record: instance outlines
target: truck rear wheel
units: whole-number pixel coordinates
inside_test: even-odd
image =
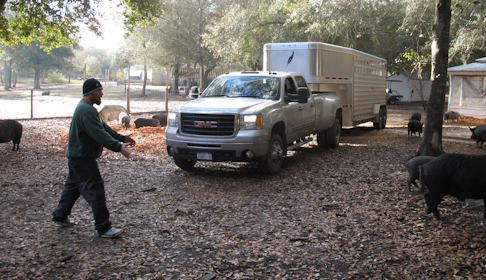
[[[177,155],[174,155],[174,161],[176,165],[180,168],[184,170],[192,168],[195,165],[196,161],[197,160],[191,159],[184,159]]]
[[[323,148],[327,148],[326,131],[320,131],[318,132],[317,133],[317,139],[318,147]]]
[[[279,134],[274,133],[271,137],[268,148],[267,155],[264,161],[260,162],[259,166],[261,171],[266,174],[275,174],[279,172],[281,168],[283,160],[283,143],[281,138]]]
[[[374,122],[374,128],[377,129],[381,129],[385,128],[386,124],[387,115],[386,114],[386,110],[382,107],[381,109],[380,107],[379,113],[378,122]]]
[[[327,130],[326,131],[326,141],[327,147],[331,148],[335,148],[339,146],[341,131],[341,124],[340,119],[336,118],[332,127]]]

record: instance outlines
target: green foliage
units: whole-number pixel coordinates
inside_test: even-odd
[[[452,10],[451,28],[450,32],[451,36],[451,45],[449,53],[449,61],[461,61],[457,64],[464,64],[471,61],[471,58],[477,50],[482,50],[486,44],[486,12],[485,7],[486,1],[477,1],[457,0],[456,8]]]
[[[125,75],[123,70],[118,70],[116,73],[116,77],[115,75],[117,82],[125,82]]]
[[[128,52],[126,48],[120,48],[114,55],[112,63],[115,68],[127,68],[129,64],[129,57]]]
[[[133,32],[137,26],[142,27],[147,27],[156,23],[158,18],[165,12],[166,6],[164,2],[160,0],[123,0],[123,3],[127,6],[122,15],[125,17],[125,25],[129,31],[129,32]]]
[[[92,47],[76,50],[75,54],[76,54],[74,63],[76,64],[75,67],[76,70],[84,70],[84,66],[86,63],[87,74],[89,75],[96,76],[102,73],[106,69],[112,69],[111,62],[111,57],[106,50]]]
[[[312,1],[296,1],[292,0],[274,1],[263,1],[251,0],[251,1],[240,3],[236,3],[225,8],[220,19],[217,18],[212,24],[208,25],[208,32],[203,37],[204,43],[215,55],[226,63],[244,68],[261,69],[262,65],[263,44],[270,42],[286,42],[305,41],[309,39],[306,27],[312,22],[313,16]]]
[[[484,9],[486,2],[485,0],[478,1],[464,0],[454,0],[451,5],[452,9],[452,14],[450,32],[450,38],[449,61],[451,65],[455,65],[462,64],[473,61],[471,58],[478,50],[482,50],[486,44],[486,10]],[[430,58],[430,47],[433,39],[431,27],[435,24],[435,19],[436,5],[435,1],[425,0],[411,0],[406,2],[405,11],[406,11],[401,28],[402,31],[405,31],[410,38],[419,36],[423,36],[419,46],[421,55],[426,55]],[[416,41],[412,39],[407,46],[402,49],[415,45]]]
[[[66,79],[63,74],[58,72],[59,71],[55,71],[53,72],[48,74],[48,79],[47,77],[48,82],[53,83],[66,83]]]
[[[65,69],[66,65],[68,65],[70,60],[74,55],[70,47],[62,47],[53,49],[48,53],[40,47],[39,42],[34,42],[29,45],[21,45],[10,51],[6,47],[5,49],[15,63],[16,67],[26,70],[33,70],[35,73],[34,88],[40,88],[40,73],[44,71],[59,70]]]
[[[54,2],[48,1],[11,0],[7,2],[6,9],[0,16],[0,22],[2,27],[0,30],[0,43],[6,45],[14,47],[23,44],[30,45],[31,42],[38,41],[41,48],[48,52],[63,45],[72,45],[72,38],[77,38],[79,29],[76,23],[86,24],[90,30],[100,35],[99,24],[93,9],[101,0],[94,0],[90,1],[80,0],[63,0]]]

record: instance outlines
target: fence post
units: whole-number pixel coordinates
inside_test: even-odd
[[[166,89],[165,93],[166,91],[165,98],[165,112],[168,112],[168,108],[169,92],[169,70],[166,66]]]
[[[128,63],[128,80],[127,97],[127,111],[129,115],[130,113],[130,63]]]
[[[31,119],[35,118],[34,117],[33,112],[33,94],[34,90],[32,88],[31,90]]]

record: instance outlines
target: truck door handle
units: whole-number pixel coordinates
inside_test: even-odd
[[[303,110],[303,107],[301,106],[297,109],[299,110]]]

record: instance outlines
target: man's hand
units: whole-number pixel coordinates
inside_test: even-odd
[[[130,135],[126,135],[125,138],[125,143],[131,145],[129,146],[133,146],[137,144],[136,143],[134,139],[132,138],[131,137],[132,134],[128,134]]]
[[[131,155],[127,147],[127,146],[132,145],[134,145],[134,142],[133,144],[131,143],[123,143],[121,149],[121,153],[128,159],[132,158],[131,157]]]

